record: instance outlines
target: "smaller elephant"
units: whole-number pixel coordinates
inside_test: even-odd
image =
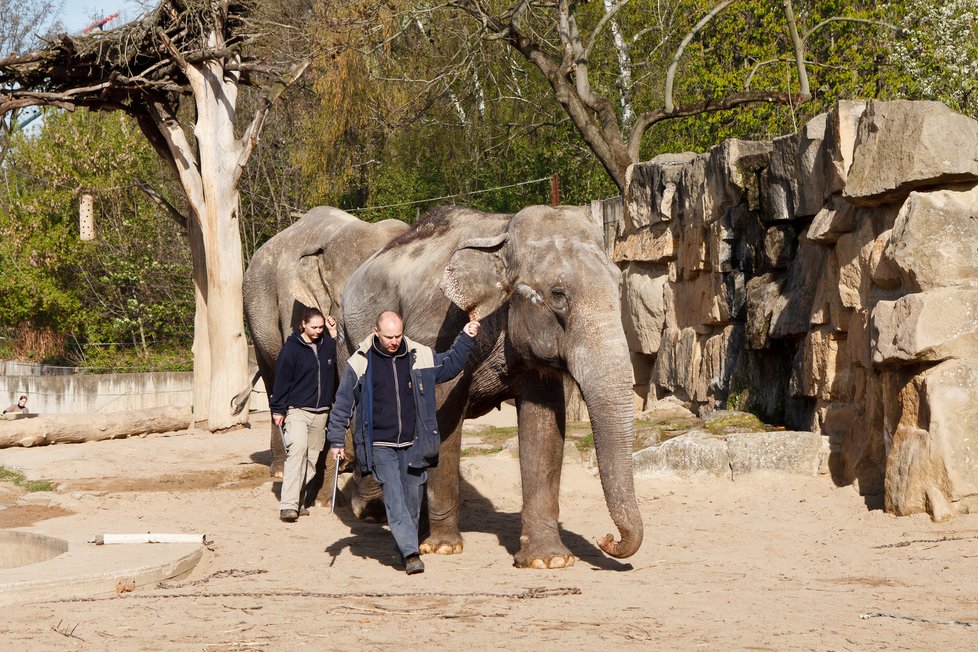
[[[408,230],[409,226],[397,220],[386,220],[375,223],[365,222],[337,208],[321,206],[314,208],[293,224],[271,238],[255,252],[244,276],[243,287],[245,311],[254,344],[259,373],[269,393],[274,385],[275,361],[286,337],[294,330],[304,307],[314,307],[342,322],[341,301],[344,288],[350,276],[357,267],[393,238]],[[270,438],[272,454],[271,475],[281,478],[284,467],[285,452],[277,427],[272,423]],[[235,407],[242,409],[251,390],[250,386],[235,398]]]

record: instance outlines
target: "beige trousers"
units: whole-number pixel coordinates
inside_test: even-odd
[[[316,413],[290,407],[285,419],[283,437],[286,455],[280,498],[280,510],[293,509],[298,511],[304,487],[315,477],[315,466],[319,455],[324,448],[326,427],[328,419],[328,412]]]

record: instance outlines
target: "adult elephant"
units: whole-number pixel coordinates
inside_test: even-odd
[[[421,552],[449,554],[463,550],[459,524],[459,466],[462,419],[480,416],[509,398],[517,401],[523,501],[521,545],[514,562],[521,567],[555,568],[573,565],[575,558],[559,539],[558,498],[565,435],[564,376],[567,372],[578,383],[591,418],[599,471],[607,505],[621,538],[608,534],[598,544],[611,557],[626,557],[636,553],[643,539],[643,526],[634,491],[632,459],[633,432],[632,371],[620,315],[619,272],[604,252],[601,231],[585,208],[533,206],[512,215],[491,214],[455,207],[437,210],[372,256],[351,275],[341,301],[347,353],[369,334],[380,311],[391,309],[401,312],[407,336],[445,351],[470,317],[481,318],[482,326],[465,371],[453,382],[437,386],[438,419],[442,440],[439,464],[429,471],[428,498],[429,533]],[[362,507],[362,496],[354,496],[354,507]]]
[[[360,264],[394,237],[407,231],[409,227],[403,222],[391,220],[374,223],[365,222],[337,208],[322,206],[312,209],[293,224],[271,238],[255,252],[243,278],[244,307],[255,349],[258,371],[269,393],[274,385],[275,362],[285,339],[297,326],[304,307],[315,307],[342,322],[341,300],[344,288],[350,276]],[[281,437],[274,422],[271,427],[270,442],[272,453],[271,475],[282,478],[285,454]],[[242,409],[251,390],[249,386],[234,399],[237,410]]]

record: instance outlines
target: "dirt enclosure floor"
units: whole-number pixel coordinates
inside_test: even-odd
[[[390,564],[391,538],[383,526],[355,521],[343,502],[335,515],[320,506],[294,524],[281,523],[267,473],[267,417],[257,416],[252,428],[221,435],[182,433],[94,443],[0,451],[0,464],[59,484],[55,508],[16,504],[0,511],[0,526],[40,531],[205,533],[213,540],[199,564],[185,577],[119,594],[5,607],[0,626],[0,647],[9,650],[325,650],[425,648],[432,644],[442,649],[585,650],[611,649],[750,650],[978,650],[978,514],[938,524],[925,517],[896,518],[869,508],[851,488],[834,488],[828,478],[766,473],[738,480],[639,477],[636,483],[645,524],[645,543],[634,557],[618,561],[602,555],[593,541],[613,529],[596,476],[572,450],[566,457],[562,482],[562,537],[579,561],[564,570],[521,570],[511,564],[519,538],[521,497],[517,462],[510,450],[464,458],[464,554],[425,557],[426,573],[410,577]]]

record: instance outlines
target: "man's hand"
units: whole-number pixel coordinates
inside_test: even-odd
[[[273,413],[272,415],[272,419],[275,424],[281,427],[283,424],[285,419],[285,415]]]
[[[480,327],[480,322],[473,320],[466,324],[463,330],[466,334],[473,338],[478,334]]]
[[[345,459],[344,449],[337,447],[335,448],[330,448],[329,454],[331,460],[335,461]]]
[[[334,317],[330,316],[325,316],[325,324],[331,337],[334,339],[337,337],[338,330],[337,329],[337,322]]]

